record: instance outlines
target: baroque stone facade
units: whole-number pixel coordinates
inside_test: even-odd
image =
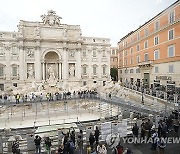
[[[96,82],[100,84],[104,83],[110,79],[110,39],[106,38],[88,37],[82,36],[80,26],[78,25],[73,25],[61,24],[60,17],[56,15],[55,11],[50,10],[47,14],[42,15],[42,22],[36,22],[26,21],[20,20],[18,27],[18,32],[0,32],[0,88],[3,90],[13,85],[18,87],[25,84],[27,85],[33,82],[42,83],[46,83],[55,84],[61,82],[69,82],[74,83],[80,85],[87,85]]]

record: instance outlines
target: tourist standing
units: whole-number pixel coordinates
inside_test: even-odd
[[[17,104],[19,104],[20,95],[18,94],[15,95],[16,103]]]
[[[174,127],[174,131],[178,137],[179,128],[179,124],[180,126],[179,122],[180,123],[178,119],[178,117],[174,117],[176,118],[173,120]]]
[[[119,143],[116,147],[117,151],[117,154],[123,154],[123,147],[120,142]]]
[[[71,131],[70,138],[73,142],[75,146],[75,131],[73,131],[75,130]]]
[[[68,143],[69,147],[69,151],[68,149],[69,153],[70,154],[74,154],[75,146],[74,142],[70,139]]]
[[[146,132],[145,128],[145,124],[144,121],[141,125],[141,136],[144,140],[145,136],[145,132]]]
[[[152,135],[152,141],[153,141],[151,146],[151,150],[156,150],[157,146],[158,138],[158,134],[154,129],[154,131]]]
[[[90,145],[92,148],[95,141],[94,135],[91,133],[90,132],[89,141]]]
[[[139,126],[138,128],[137,124],[136,122],[132,129],[132,132],[134,136],[135,144],[136,142],[138,137],[139,131]]]
[[[107,151],[105,145],[101,144],[100,143],[97,147],[97,153],[100,154],[107,154]]]
[[[51,143],[51,139],[48,137],[46,137],[45,140],[45,145],[47,153],[47,154],[51,154],[51,148],[52,144]]]
[[[98,144],[99,138],[100,133],[98,127],[96,126],[95,134],[95,138],[96,144]]]
[[[20,154],[19,143],[17,140],[13,142],[12,147],[12,153],[15,154]]]
[[[38,135],[36,135],[34,140],[36,148],[36,154],[40,154],[41,152],[41,137]]]
[[[77,141],[79,150],[79,154],[83,154],[83,131],[81,129],[78,135]]]

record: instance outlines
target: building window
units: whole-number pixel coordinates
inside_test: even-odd
[[[144,60],[146,63],[149,59],[148,53],[145,53],[144,56]]]
[[[122,70],[120,70],[120,74],[122,74]]]
[[[157,37],[154,37],[154,45],[160,44],[159,43],[159,36],[155,36]]]
[[[149,33],[149,31],[147,27],[145,30],[145,37],[147,37]]]
[[[83,51],[83,57],[86,57],[86,51]]]
[[[126,49],[125,51],[125,56],[129,55],[128,54],[128,51]]]
[[[93,50],[93,57],[96,57],[96,50]]]
[[[93,66],[93,74],[96,75],[97,74],[97,70],[96,66]]]
[[[130,48],[130,52],[132,55],[133,51],[133,48]]]
[[[16,46],[12,46],[12,55],[17,55],[17,47]]]
[[[174,73],[174,66],[173,65],[169,65],[169,73]]]
[[[140,68],[137,68],[136,71],[136,73],[140,73]]]
[[[155,73],[159,73],[159,67],[154,67],[154,71]]]
[[[83,74],[87,74],[87,70],[86,66],[83,66]]]
[[[85,81],[83,81],[83,86],[87,85],[87,82]]]
[[[131,36],[131,43],[133,43],[133,38]]]
[[[93,39],[93,42],[95,42],[95,39]]]
[[[140,33],[138,33],[137,36],[137,41],[141,40],[140,39]]]
[[[170,45],[169,47],[168,45],[168,57],[174,57],[175,56],[174,49],[174,45]]]
[[[137,63],[140,63],[140,55],[138,55],[137,58]]]
[[[4,67],[2,66],[0,66],[0,75],[1,77],[4,76]]]
[[[12,69],[12,76],[17,76],[18,73],[17,72],[18,68],[17,70],[17,66],[13,66]]]
[[[103,86],[107,85],[106,84],[106,81],[103,81]]]
[[[174,38],[174,30],[172,29],[168,31],[168,39],[171,40]]]
[[[148,48],[148,40],[144,42],[144,47],[145,49]]]
[[[115,50],[112,50],[112,55],[115,55]]]
[[[103,57],[106,57],[106,54],[104,49],[103,51],[102,54],[103,52]]]
[[[0,90],[3,91],[4,91],[4,84],[0,84]]]
[[[106,66],[103,66],[103,75],[107,74],[106,73]]]
[[[132,69],[130,69],[130,73],[133,73],[135,71]]]
[[[159,50],[155,50],[154,53],[154,60],[158,60],[160,58],[159,54]]]
[[[127,47],[127,43],[128,45],[127,40],[125,43],[125,47]]]
[[[173,10],[171,13],[170,11],[169,18],[169,23],[173,23],[175,20],[175,12]]]
[[[125,65],[129,64],[128,63],[128,60],[126,58],[125,60]]]
[[[160,27],[159,21],[156,21],[155,24],[155,31],[158,31]]]
[[[125,74],[129,73],[128,72],[128,69],[127,68],[124,70]]]
[[[137,45],[137,51],[140,51],[140,45]]]
[[[131,56],[130,60],[130,64],[133,64],[133,58]]]
[[[13,83],[13,86],[16,87],[17,87],[17,83]]]

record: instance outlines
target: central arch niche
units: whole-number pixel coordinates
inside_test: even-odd
[[[43,80],[47,80],[54,81],[54,80],[59,81],[57,80],[62,79],[62,74],[61,76],[62,70],[62,66],[61,59],[60,55],[59,55],[54,51],[50,51],[46,53],[44,57],[43,73]]]
[[[46,54],[44,58],[46,62],[52,62],[53,63],[59,61],[60,59],[57,53],[52,51],[51,51],[47,53]]]

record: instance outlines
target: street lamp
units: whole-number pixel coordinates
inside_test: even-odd
[[[141,102],[144,106],[144,79],[142,79],[142,84],[141,88],[142,96],[142,100]]]

